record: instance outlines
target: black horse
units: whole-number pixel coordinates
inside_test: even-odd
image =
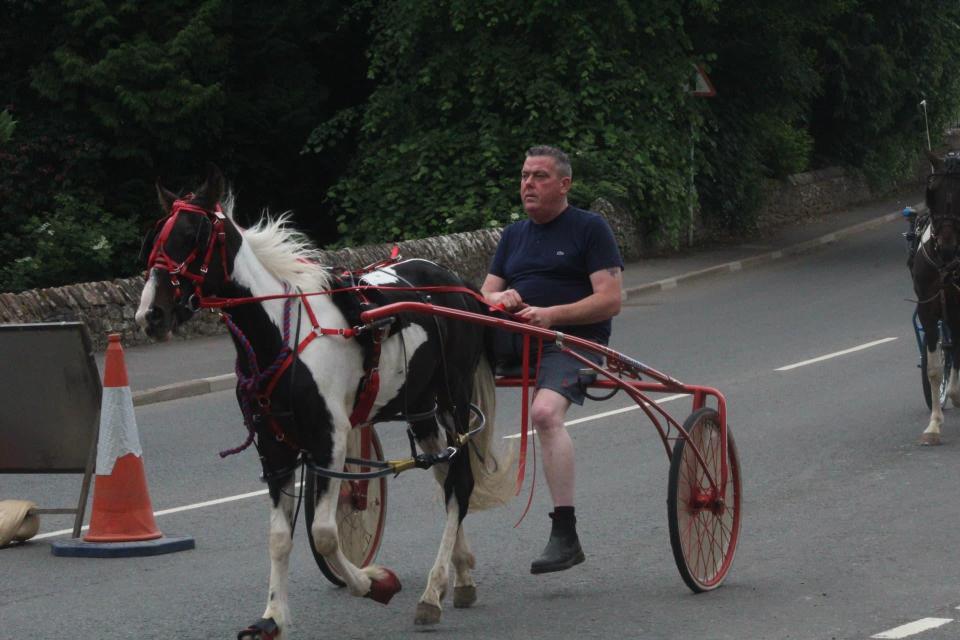
[[[382,566],[358,566],[345,555],[336,517],[342,479],[322,472],[343,470],[352,428],[384,420],[404,419],[423,453],[418,461],[431,463],[445,494],[446,522],[437,556],[414,618],[419,625],[439,622],[451,562],[454,570],[454,606],[467,607],[475,601],[474,562],[461,523],[468,510],[502,503],[514,493],[508,462],[494,450],[495,387],[490,358],[490,330],[482,325],[423,315],[399,314],[391,324],[358,328],[362,305],[409,300],[421,301],[425,294],[410,289],[427,286],[443,287],[428,294],[432,303],[483,314],[484,306],[453,273],[426,260],[397,260],[362,274],[336,273],[320,264],[313,244],[286,226],[286,218],[265,218],[252,228],[242,229],[232,221],[233,202],[219,171],[212,166],[202,187],[183,199],[157,185],[164,217],[157,225],[137,320],[150,336],[163,340],[201,306],[231,302],[225,313],[237,350],[238,400],[260,458],[272,503],[269,542],[271,565],[268,600],[262,618],[239,633],[242,640],[285,637],[290,618],[287,593],[297,469],[305,462],[320,476],[315,493],[311,531],[314,549],[354,594],[386,603],[401,586],[395,576]],[[477,413],[485,414],[485,427],[478,427]]]
[[[917,296],[917,315],[923,329],[927,354],[926,374],[930,382],[931,394],[931,414],[929,423],[919,442],[924,445],[937,445],[941,442],[940,431],[944,415],[937,394],[943,380],[943,359],[945,350],[954,363],[960,362],[960,345],[944,340],[945,336],[960,336],[960,230],[960,153],[951,152],[944,158],[927,152],[934,171],[929,175],[926,189],[927,219],[923,228],[918,229],[919,241],[915,254],[909,260],[914,289]],[[955,406],[960,406],[960,386],[956,367],[952,367],[947,393]],[[946,329],[941,336],[941,323]]]

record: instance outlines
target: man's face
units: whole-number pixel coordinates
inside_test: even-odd
[[[530,218],[536,222],[549,222],[566,208],[566,195],[570,188],[571,178],[567,176],[561,177],[557,171],[555,158],[547,156],[532,156],[526,158],[522,169],[520,193],[524,208]]]

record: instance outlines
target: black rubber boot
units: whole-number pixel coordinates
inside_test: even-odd
[[[537,574],[562,571],[584,562],[585,558],[575,528],[576,519],[573,513],[573,509],[560,507],[549,515],[552,520],[552,527],[549,540],[541,556],[531,564],[531,574]]]

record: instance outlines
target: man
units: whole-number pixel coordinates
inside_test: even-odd
[[[535,146],[528,150],[521,174],[520,195],[528,218],[505,228],[481,291],[490,304],[500,304],[526,322],[606,344],[610,335],[612,317],[620,312],[623,263],[609,225],[600,215],[570,206],[566,200],[573,177],[568,155],[552,146]],[[550,538],[541,556],[530,565],[533,574],[565,570],[585,560],[575,527],[574,489],[575,481],[574,447],[563,421],[571,403],[582,404],[585,396],[579,377],[580,362],[560,352],[553,343],[544,345],[530,417],[541,444],[544,472],[554,505]],[[582,354],[599,363],[599,356]]]

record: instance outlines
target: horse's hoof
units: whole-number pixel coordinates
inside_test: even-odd
[[[455,608],[469,608],[477,601],[476,587],[472,585],[466,586],[458,586],[454,587],[453,602]]]
[[[433,625],[440,622],[442,609],[438,606],[423,602],[418,602],[414,621],[416,625]]]
[[[237,635],[238,640],[272,640],[280,634],[280,629],[272,618],[267,619],[261,619],[242,630]]]
[[[371,579],[370,591],[364,596],[385,605],[389,603],[394,594],[400,591],[402,587],[400,581],[394,573],[388,569],[382,568],[384,575],[379,579]]]
[[[918,443],[922,446],[936,446],[941,444],[940,433],[923,433]]]

